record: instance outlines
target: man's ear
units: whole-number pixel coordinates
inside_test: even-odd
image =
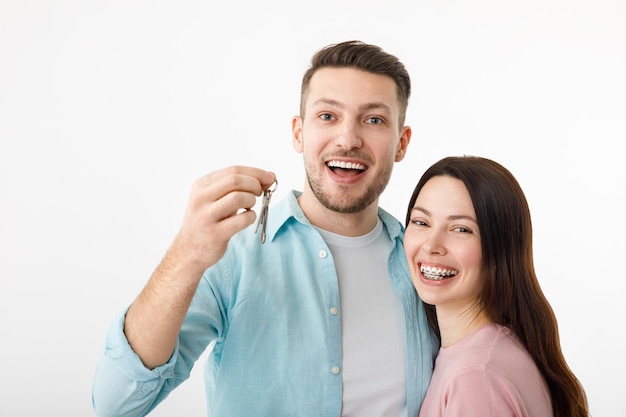
[[[298,116],[294,116],[292,119],[292,145],[295,151],[299,153],[303,153],[302,132],[302,119]]]
[[[402,130],[400,137],[399,145],[396,153],[395,162],[399,162],[403,160],[406,154],[406,151],[410,142],[412,134],[412,130],[409,126],[405,126]]]

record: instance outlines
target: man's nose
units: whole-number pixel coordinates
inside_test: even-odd
[[[360,148],[363,144],[361,128],[360,123],[354,121],[348,120],[344,120],[341,124],[340,128],[335,139],[336,144],[341,147],[345,149],[349,149]]]

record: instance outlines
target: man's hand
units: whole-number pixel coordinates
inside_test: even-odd
[[[271,186],[275,179],[275,174],[257,168],[241,166],[231,166],[199,178],[193,184],[181,229],[174,243],[178,256],[203,271],[218,261],[224,255],[228,242],[233,235],[255,222],[257,214],[251,210],[256,203],[256,197],[260,196],[264,190]]]
[[[224,254],[231,236],[255,222],[256,214],[250,209],[255,205],[257,197],[275,181],[274,173],[251,167],[232,166],[211,173],[196,180],[193,184],[182,226],[172,245],[144,288],[128,310],[125,318],[124,331],[129,343],[148,369],[167,363],[175,347],[181,327],[203,273],[206,269],[220,260]]]

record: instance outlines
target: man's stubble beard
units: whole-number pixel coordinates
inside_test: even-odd
[[[309,165],[305,163],[305,168],[308,184],[317,200],[326,208],[339,213],[350,214],[357,213],[363,211],[375,201],[382,193],[388,184],[390,179],[393,167],[388,167],[377,175],[372,183],[366,188],[365,192],[355,199],[348,196],[343,196],[338,199],[337,197],[325,192],[320,182],[316,180],[310,172]],[[342,186],[340,187],[349,190],[350,186]]]

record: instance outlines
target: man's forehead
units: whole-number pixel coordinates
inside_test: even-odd
[[[311,79],[306,93],[307,105],[326,104],[340,106],[348,102],[361,101],[360,106],[378,107],[382,106],[390,109],[398,104],[397,87],[393,79],[389,76],[372,73],[352,68],[344,68],[326,67],[318,70]]]

